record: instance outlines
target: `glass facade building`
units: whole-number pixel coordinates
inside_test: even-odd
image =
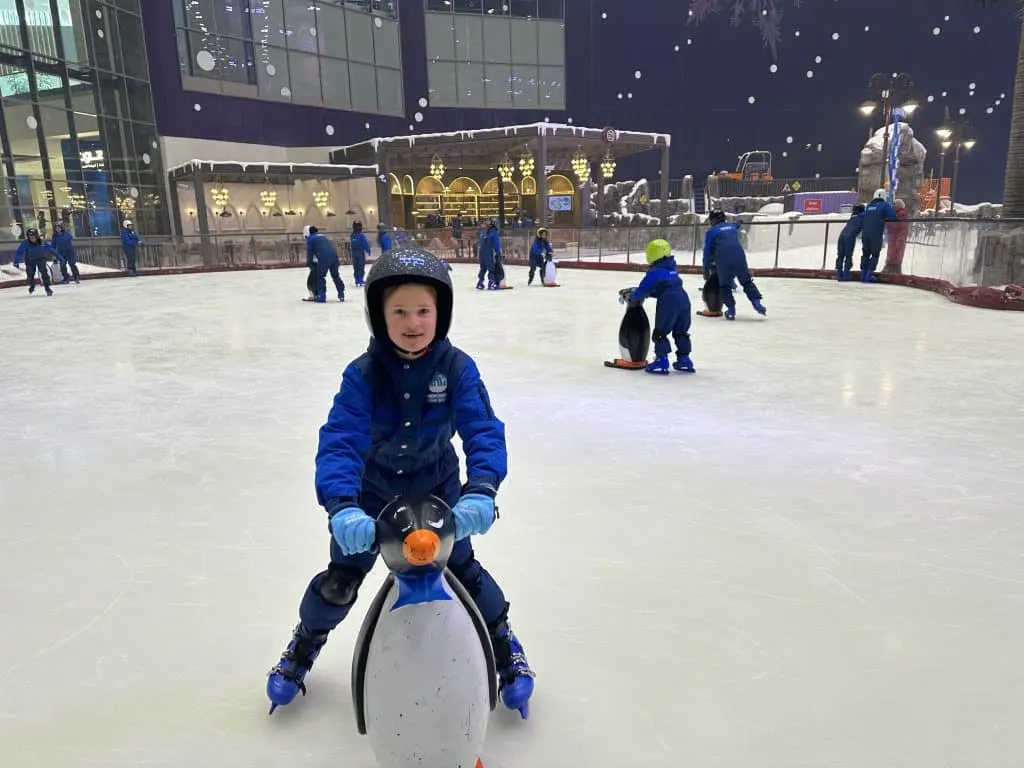
[[[565,9],[563,0],[425,0],[425,27],[430,104],[440,107],[561,110],[565,108]]]
[[[118,235],[122,220],[132,218],[141,234],[169,232],[169,222],[164,197],[164,175],[160,157],[139,0],[0,0],[0,145],[4,195],[0,239],[17,239],[25,227],[38,226],[47,237],[55,220],[62,219],[77,237]]]
[[[173,0],[179,61],[184,89],[251,98],[393,116],[404,115],[401,48],[396,0],[187,0]]]

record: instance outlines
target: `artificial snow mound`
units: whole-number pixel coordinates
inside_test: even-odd
[[[899,128],[901,136],[899,151],[899,166],[897,172],[897,186],[895,197],[903,200],[911,217],[917,215],[919,203],[917,191],[921,188],[924,178],[924,165],[927,155],[927,151],[924,145],[914,137],[913,129],[905,122],[899,122]],[[858,199],[863,202],[869,201],[874,195],[875,191],[881,187],[884,158],[885,132],[889,131],[890,148],[894,136],[891,124],[878,129],[861,150],[858,177]]]

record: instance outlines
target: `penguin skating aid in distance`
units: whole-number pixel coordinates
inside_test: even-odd
[[[641,303],[628,300],[632,288],[626,288],[619,291],[619,303],[627,303],[627,308],[619,327],[619,337],[620,357],[604,363],[606,367],[634,370],[641,370],[645,368],[651,341],[651,328],[648,316]]]
[[[460,768],[480,767],[478,759],[490,715],[497,703],[497,673],[489,632],[472,598],[445,566],[455,543],[455,523],[450,507],[436,496],[407,496],[396,499],[383,510],[377,522],[377,546],[390,573],[370,606],[359,633],[352,665],[352,688],[358,732],[368,736],[380,768]]]
[[[558,287],[557,278],[557,268],[553,259],[549,257],[544,261],[542,276],[542,285],[545,287]]]

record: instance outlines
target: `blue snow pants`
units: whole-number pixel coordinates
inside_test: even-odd
[[[751,278],[748,266],[744,257],[739,258],[719,259],[716,264],[722,302],[728,308],[735,308],[735,299],[733,295],[733,280],[737,280],[740,284],[749,300],[753,302],[762,298],[762,296]]]
[[[679,357],[688,357],[692,350],[689,332],[691,321],[691,304],[688,294],[681,288],[666,291],[656,299],[655,317],[652,336],[655,356],[659,358],[667,357],[672,348],[667,336],[672,336]]]

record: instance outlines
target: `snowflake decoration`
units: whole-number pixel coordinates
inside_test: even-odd
[[[699,24],[710,16],[728,10],[731,25],[738,26],[746,15],[760,31],[764,45],[771,51],[773,58],[777,58],[777,45],[781,38],[781,23],[783,15],[782,6],[786,0],[690,0],[690,12],[688,23]],[[801,7],[803,0],[788,0],[795,9]]]

